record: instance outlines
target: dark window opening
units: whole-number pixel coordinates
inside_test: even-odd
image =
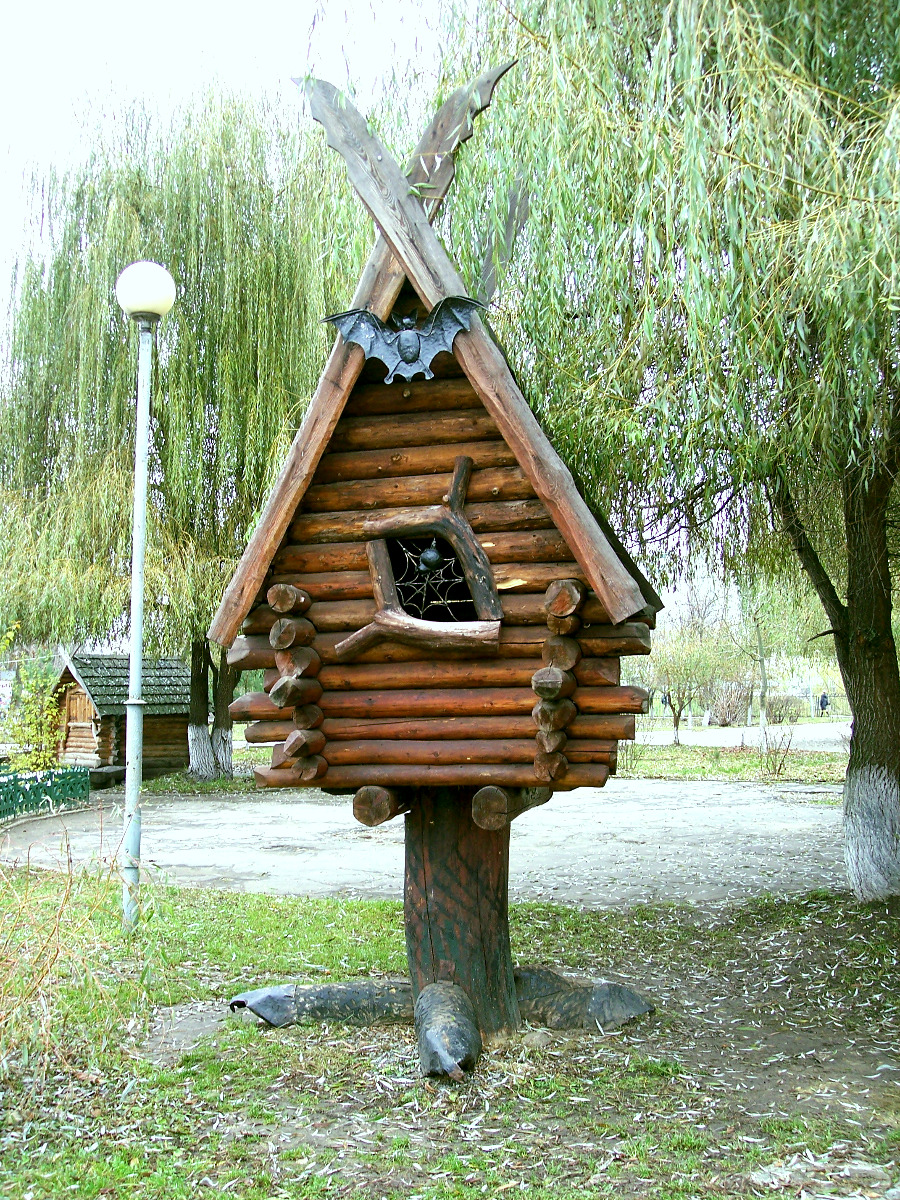
[[[477,621],[477,614],[464,573],[451,545],[444,538],[426,536],[388,539],[387,544],[401,606],[409,615],[424,620],[450,622]]]

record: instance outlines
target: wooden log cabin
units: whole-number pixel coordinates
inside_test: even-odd
[[[467,293],[430,224],[454,175],[454,152],[488,102],[503,67],[452,95],[427,129],[405,176],[350,103],[317,80],[307,92],[312,113],[347,163],[350,179],[381,231],[348,313],[333,319],[349,335],[338,337],[292,448],[208,632],[238,668],[265,670],[265,690],[240,697],[230,709],[251,743],[271,746],[271,762],[254,773],[262,787],[314,786],[353,796],[353,815],[369,826],[406,813],[406,929],[414,995],[434,982],[459,984],[473,1002],[480,1031],[489,1035],[519,1024],[506,916],[509,822],[562,789],[603,785],[616,767],[618,741],[635,737],[635,714],[647,711],[647,693],[621,683],[620,658],[648,652],[659,599],[602,518],[591,510],[527,404],[498,345],[470,302],[460,328],[432,359],[424,352],[442,303]],[[395,352],[369,353],[381,322],[393,319]]]
[[[125,771],[125,704],[128,694],[129,660],[126,654],[70,654],[60,649],[62,665],[55,691],[59,707],[59,761],[65,764],[85,766],[114,778]],[[187,730],[190,692],[190,669],[177,658],[145,660],[143,666],[144,726],[144,776],[149,777],[185,767],[188,762]]]

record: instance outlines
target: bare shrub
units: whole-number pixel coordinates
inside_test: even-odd
[[[762,773],[765,777],[774,779],[778,778],[783,774],[791,748],[793,729],[789,726],[775,734],[768,726],[763,731],[763,737],[760,749],[760,762]]]
[[[796,724],[800,717],[804,706],[802,701],[797,697],[781,693],[770,693],[767,699],[767,719],[770,724],[778,725],[785,724],[792,725]]]
[[[708,706],[711,713],[711,724],[726,727],[745,724],[751,693],[750,685],[739,681],[725,680],[714,684],[710,689]]]

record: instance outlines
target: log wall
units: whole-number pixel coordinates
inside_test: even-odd
[[[480,786],[487,783],[523,787],[550,782],[555,789],[603,783],[616,764],[618,739],[634,737],[634,714],[646,711],[646,692],[620,685],[620,655],[649,653],[652,612],[614,626],[511,451],[459,368],[448,358],[436,380],[383,385],[365,370],[346,407],[230,656],[238,666],[266,668],[265,693],[240,698],[231,709],[235,720],[248,722],[247,741],[273,745],[272,766],[256,772],[260,786],[316,785],[350,790],[367,785]],[[370,624],[377,608],[365,543],[390,534],[392,521],[446,504],[457,460],[464,455],[473,463],[463,510],[488,559],[504,613],[496,652],[487,657],[383,641],[344,661],[335,649],[350,634]],[[292,642],[272,585],[296,588],[296,637],[313,655],[292,668],[276,658]]]

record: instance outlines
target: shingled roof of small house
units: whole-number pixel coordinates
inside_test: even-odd
[[[71,654],[61,651],[64,665],[89,696],[100,716],[125,715],[129,686],[129,657],[125,654]],[[152,659],[144,658],[143,663],[143,679],[142,690],[145,716],[188,714],[190,699],[190,669],[184,662],[175,658]]]

